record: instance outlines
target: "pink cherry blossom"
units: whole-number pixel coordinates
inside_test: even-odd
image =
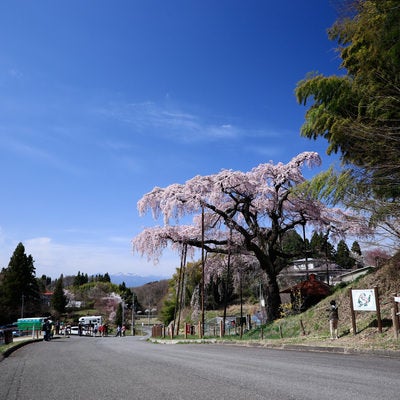
[[[343,236],[346,232],[357,233],[365,233],[368,227],[360,219],[350,215],[339,208],[330,208],[298,189],[305,180],[302,171],[303,166],[313,167],[321,164],[320,156],[314,152],[304,152],[295,157],[287,164],[279,163],[275,165],[271,162],[259,165],[248,172],[222,170],[218,173],[206,176],[196,176],[182,184],[175,183],[163,188],[156,187],[140,199],[138,203],[139,214],[143,215],[151,211],[155,219],[163,218],[163,225],[146,229],[133,239],[133,250],[157,262],[165,247],[170,246],[180,252],[183,244],[193,249],[204,248],[208,254],[227,254],[228,250],[233,254],[245,256],[257,261],[260,269],[266,272],[268,282],[267,295],[267,314],[270,319],[277,318],[280,304],[279,290],[276,278],[280,270],[275,262],[277,258],[282,256],[279,244],[284,233],[306,223],[308,227],[313,226],[316,231],[325,231],[329,229],[332,235]],[[221,268],[221,258],[208,258],[207,275]],[[202,242],[202,211],[204,215],[204,242]],[[230,230],[232,235],[229,241]]]

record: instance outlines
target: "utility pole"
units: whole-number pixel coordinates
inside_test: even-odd
[[[302,224],[303,232],[304,250],[305,262],[306,276],[307,281],[309,277],[308,270],[308,250],[306,240],[305,229],[306,221],[304,220]]]
[[[131,325],[131,335],[134,336],[134,332],[135,318],[135,295],[133,292],[132,299],[132,304]]]
[[[202,311],[201,322],[201,338],[205,337],[204,336],[205,311],[205,298],[204,300],[205,294],[205,270],[204,239],[205,234],[204,229],[205,231],[204,222],[204,205],[202,205],[202,209],[201,228],[202,226],[201,232],[201,236],[202,246],[201,251],[202,273],[201,295],[201,307]]]

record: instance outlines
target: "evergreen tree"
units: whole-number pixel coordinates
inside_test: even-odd
[[[346,269],[351,269],[355,264],[355,260],[351,257],[349,248],[344,240],[340,240],[337,247],[336,258],[336,263],[340,266]]]
[[[2,313],[0,317],[2,323],[9,322],[14,322],[17,318],[22,317],[34,316],[40,312],[40,295],[39,288],[35,273],[34,261],[31,255],[27,256],[23,244],[19,242],[10,260],[8,267],[2,270],[2,277],[0,299]]]
[[[78,271],[78,274],[74,277],[74,281],[73,285],[76,286],[80,286],[84,284],[88,283],[89,279],[87,274],[80,273],[80,271]]]
[[[327,239],[326,234],[314,232],[310,242],[311,252],[312,257],[321,258],[321,257],[326,258],[330,260],[334,258],[335,251],[333,246]]]
[[[354,241],[352,245],[351,250],[354,254],[356,254],[360,256],[362,255],[361,249],[359,243],[356,241]]]
[[[364,265],[361,249],[359,243],[356,241],[354,241],[351,248],[352,257],[354,258],[356,267],[359,268],[363,267],[363,263]]]
[[[283,235],[282,242],[282,249],[284,253],[292,255],[292,259],[304,256],[305,247],[303,237],[293,229],[288,231]]]
[[[119,288],[119,293],[126,306],[130,309],[132,308],[133,300],[133,291],[132,293],[131,289],[127,288],[125,282],[121,282],[123,283],[119,285],[118,290]]]
[[[68,302],[67,298],[64,293],[63,284],[63,276],[62,274],[58,280],[56,280],[55,288],[51,301],[52,308],[59,314],[63,314],[65,312],[66,306]]]

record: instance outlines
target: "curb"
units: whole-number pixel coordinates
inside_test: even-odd
[[[2,361],[10,355],[15,351],[22,347],[32,343],[41,342],[43,342],[43,338],[39,338],[41,339],[29,339],[16,342],[12,343],[17,343],[6,350],[1,354],[0,355],[0,362]],[[60,338],[55,336],[52,340],[58,339]]]
[[[293,351],[315,352],[350,355],[374,355],[382,357],[395,358],[400,358],[400,351],[396,350],[374,349],[359,349],[347,347],[306,345],[286,344],[273,344],[257,342],[252,343],[248,342],[228,341],[221,341],[214,339],[191,339],[187,340],[183,339],[178,340],[166,340],[154,338],[147,339],[152,343],[161,344],[211,344],[230,345],[246,347],[262,347],[267,349]]]
[[[36,342],[43,341],[43,339],[31,339],[27,340],[21,341],[9,348],[1,354],[0,355],[0,362],[5,358],[6,358],[15,351],[20,348],[26,345]]]

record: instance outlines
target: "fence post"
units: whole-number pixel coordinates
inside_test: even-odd
[[[349,293],[350,301],[351,311],[352,323],[353,335],[356,335],[357,333],[356,321],[354,307],[353,308],[353,303],[352,288],[349,288]]]
[[[306,334],[304,326],[302,319],[300,319],[300,325],[303,337],[304,336],[306,335]]]
[[[395,307],[391,308],[391,311],[393,323],[394,335],[395,339],[398,339],[399,335],[399,326],[398,317],[396,311]]]
[[[198,330],[199,338],[202,338],[202,332],[201,325],[201,321],[199,321],[198,324]]]

